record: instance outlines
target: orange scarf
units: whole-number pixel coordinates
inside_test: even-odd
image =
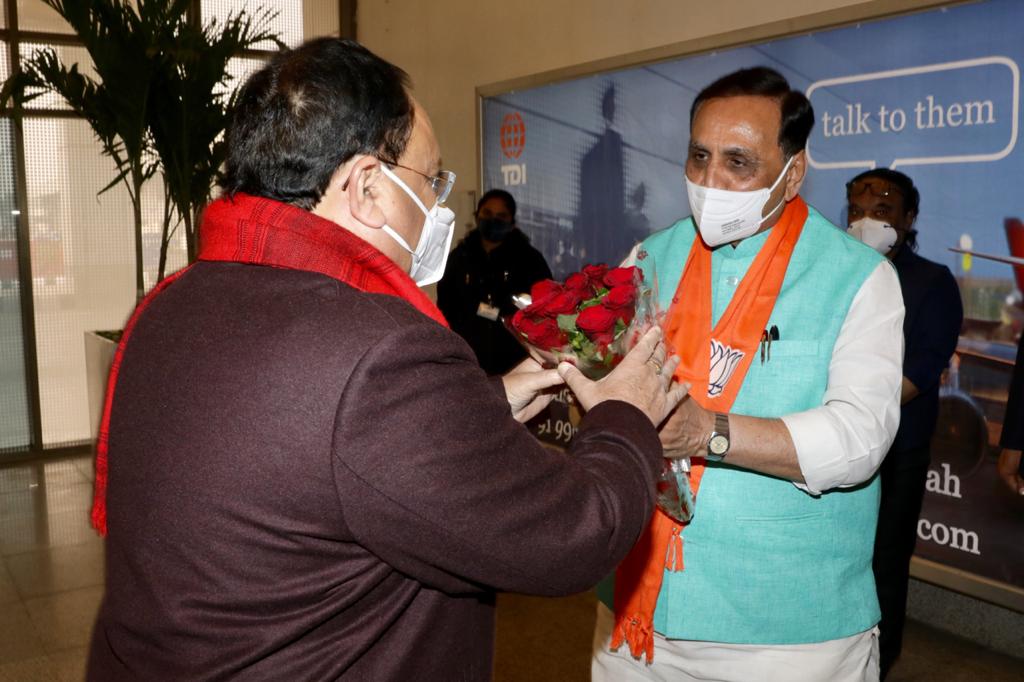
[[[699,237],[694,240],[674,300],[665,320],[665,338],[682,361],[674,376],[680,381],[691,383],[690,396],[706,410],[725,413],[730,410],[764,333],[783,283],[790,259],[808,215],[807,204],[798,196],[788,204],[748,271],[719,322],[712,328],[712,252]],[[614,597],[615,623],[611,644],[612,651],[628,641],[632,657],[639,659],[644,652],[648,663],[652,662],[654,640],[653,617],[665,570],[682,570],[682,527],[658,509],[637,543],[617,570]],[[690,480],[695,498],[704,470],[704,460],[701,456],[691,463]]]

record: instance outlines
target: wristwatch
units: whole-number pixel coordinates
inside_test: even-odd
[[[728,415],[723,413],[715,413],[715,420],[714,429],[710,435],[707,445],[707,449],[706,460],[713,462],[719,462],[723,460],[727,454],[730,447],[729,426]]]

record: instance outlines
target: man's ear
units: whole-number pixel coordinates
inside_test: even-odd
[[[381,228],[386,222],[386,218],[380,204],[381,196],[381,184],[387,180],[380,168],[380,161],[372,156],[363,156],[358,158],[351,164],[349,174],[345,182],[344,189],[352,217],[366,227],[377,229]]]
[[[801,150],[792,157],[792,161],[786,175],[785,182],[785,199],[787,202],[793,200],[799,193],[806,175],[806,154],[805,150]]]

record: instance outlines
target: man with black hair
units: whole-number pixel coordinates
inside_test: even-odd
[[[614,371],[600,383],[573,379],[580,403],[589,410],[566,457],[551,455],[519,424],[546,404],[537,392],[562,382],[561,374],[528,361],[491,382],[419,286],[437,281],[443,272],[454,216],[444,205],[455,177],[440,168],[440,151],[426,113],[409,94],[405,74],[354,42],[325,38],[276,55],[243,86],[229,130],[225,193],[204,212],[198,263],[160,285],[132,315],[117,353],[97,449],[94,524],[107,533],[105,593],[93,634],[87,675],[90,680],[488,680],[492,671],[495,589],[560,596],[590,588],[633,545],[651,512],[662,450],[654,427],[681,398],[659,330],[650,331]]]
[[[489,375],[503,374],[527,357],[525,349],[506,327],[505,320],[517,311],[512,296],[529,292],[535,282],[551,278],[552,274],[542,254],[530,244],[530,239],[516,226],[516,201],[508,191],[493,188],[483,194],[477,204],[476,225],[452,252],[444,276],[438,285],[438,306],[455,332],[464,338],[473,350],[482,368]]]
[[[903,309],[896,272],[879,254],[856,242],[810,207],[798,196],[807,169],[806,142],[815,118],[809,101],[776,72],[760,66],[726,75],[700,92],[692,105],[685,179],[692,216],[645,239],[636,253],[637,263],[658,273],[667,340],[682,359],[676,377],[692,385],[690,395],[660,429],[666,452],[692,458],[688,482],[696,496],[692,521],[656,512],[644,535],[615,573],[614,584],[602,585],[592,669],[593,680],[865,681],[878,679],[877,640],[878,607],[871,567],[879,494],[875,474],[895,434],[899,416]]]
[[[900,654],[905,617],[910,562],[917,539],[917,524],[923,500],[930,457],[930,444],[938,416],[940,378],[956,348],[963,317],[962,304],[957,283],[948,268],[917,255],[915,222],[919,214],[920,194],[909,176],[891,169],[872,169],[859,174],[846,184],[848,232],[888,258],[896,268],[906,311],[903,325],[905,342],[899,430],[880,470],[881,499],[873,565],[881,611],[880,650],[881,679],[885,678]]]

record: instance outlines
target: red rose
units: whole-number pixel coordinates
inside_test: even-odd
[[[621,285],[613,287],[601,301],[602,305],[613,310],[620,310],[626,308],[632,308],[636,300],[637,293],[636,288],[631,285]]]
[[[551,319],[544,319],[538,326],[541,332],[537,342],[538,346],[545,349],[552,350],[558,349],[564,346],[569,342],[566,333],[558,327],[557,322]]]
[[[600,354],[605,355],[607,352],[610,345],[614,340],[614,335],[611,331],[607,332],[595,333],[591,340],[597,344],[597,349]]]
[[[618,312],[610,310],[600,305],[596,305],[587,308],[580,312],[576,320],[576,326],[593,340],[597,340],[595,335],[611,334],[614,328],[616,321],[620,316]]]
[[[566,334],[558,326],[555,320],[548,318],[543,318],[536,320],[525,315],[516,327],[526,338],[528,342],[544,350],[553,350],[564,346],[568,341]]]
[[[563,286],[559,283],[553,280],[548,279],[536,282],[531,288],[530,293],[533,302],[538,302],[546,299],[554,295],[563,291]]]
[[[557,325],[556,320],[535,317],[528,313],[529,309],[525,309],[515,312],[510,323],[519,335],[535,346],[548,350],[560,347],[567,343],[567,336]]]
[[[601,287],[603,282],[603,278],[609,269],[607,265],[602,263],[598,264],[588,265],[583,268],[582,272],[590,281],[593,287],[597,289]]]
[[[554,317],[561,314],[570,314],[575,313],[579,304],[584,298],[577,292],[569,290],[564,290],[544,299],[533,303],[526,309],[532,314],[547,317]]]
[[[603,279],[604,284],[610,288],[626,285],[635,286],[640,279],[640,273],[638,268],[634,266],[628,267],[620,267],[609,270],[605,275]]]
[[[578,273],[574,273],[567,278],[564,285],[566,289],[584,294],[589,294],[591,290],[590,282],[588,277],[579,271]]]

